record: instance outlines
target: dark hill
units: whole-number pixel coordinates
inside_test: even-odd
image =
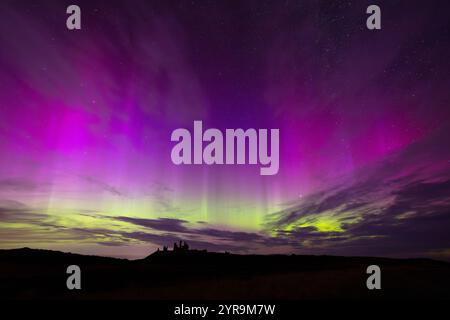
[[[62,252],[58,251],[39,249],[31,249],[25,247],[25,248],[6,250],[0,250],[0,262],[32,263],[37,263],[37,262],[45,264],[60,263],[67,263],[75,259],[78,261],[90,263],[120,263],[128,260],[108,257],[93,256]]]
[[[132,261],[120,259],[64,253],[56,251],[25,249],[0,250],[0,298],[19,299],[29,298],[46,299],[192,299],[280,299],[343,298],[366,299],[439,298],[450,299],[450,264],[443,262],[426,259],[397,259],[361,257],[315,256],[289,255],[238,255],[226,253],[213,253],[197,250],[155,252],[144,259]],[[382,273],[382,290],[370,291],[366,288],[366,267],[372,264],[380,266]],[[82,274],[82,289],[78,291],[71,291],[66,288],[66,267],[72,264],[80,266]]]

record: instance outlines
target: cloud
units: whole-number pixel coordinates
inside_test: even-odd
[[[3,191],[34,191],[38,186],[37,184],[27,179],[17,178],[6,178],[1,180],[0,181],[0,190]]]
[[[209,227],[207,224],[201,224],[202,228],[189,227],[187,220],[166,218],[150,219],[121,216],[116,217],[110,216],[105,216],[95,212],[86,213],[82,210],[78,214],[60,217],[52,214],[42,214],[38,209],[30,208],[20,202],[12,200],[1,200],[0,205],[0,222],[16,224],[15,228],[5,227],[0,227],[0,236],[9,243],[23,243],[23,245],[45,243],[88,243],[114,247],[126,246],[143,242],[159,246],[170,246],[175,242],[182,240],[188,241],[191,248],[204,249],[211,251],[219,251],[248,252],[258,245],[279,245],[279,241],[269,239],[258,233],[224,230]],[[95,224],[103,227],[85,227],[78,221],[83,221],[83,218],[98,220]],[[108,222],[112,220],[130,223],[133,227],[124,227]]]
[[[146,194],[155,204],[160,212],[165,212],[173,214],[180,212],[181,208],[175,205],[173,199],[173,194],[174,190],[168,187],[164,184],[155,180],[151,185],[149,190]]]
[[[142,232],[133,233],[132,237],[162,245],[167,245],[183,239],[186,240],[190,239],[188,243],[199,248],[226,248],[227,251],[232,248],[239,251],[247,251],[257,243],[270,245],[272,242],[265,236],[261,234],[253,232],[248,232],[225,230],[208,227],[197,228],[185,226],[188,222],[184,220],[178,219],[161,218],[157,219],[150,219],[126,217],[121,216],[119,217],[109,217],[112,219],[127,222],[156,231],[171,232],[166,233],[162,236],[158,234]],[[229,244],[223,244],[223,242],[229,242]]]
[[[105,228],[83,228],[73,220],[73,216],[60,216],[47,213],[42,209],[31,208],[18,201],[12,200],[0,200],[0,237],[4,246],[11,243],[22,245],[45,243],[86,242],[101,244],[105,242],[126,243],[130,240],[122,236],[116,230]],[[81,214],[75,216],[83,216]]]
[[[24,203],[18,201],[12,200],[0,200],[0,222],[13,223],[18,223],[41,224],[42,220],[48,217],[46,214],[38,213],[34,212],[31,208],[27,207]]]
[[[331,252],[338,254],[393,255],[397,256],[418,255],[425,255],[447,250],[450,246],[450,172],[448,164],[450,152],[445,142],[450,128],[444,127],[428,138],[411,145],[403,150],[389,156],[372,166],[364,168],[349,177],[343,177],[336,185],[305,197],[296,204],[269,216],[265,229],[281,238],[297,240],[296,249],[313,252]]]
[[[126,194],[115,187],[108,184],[95,178],[88,176],[80,176],[82,179],[90,183],[99,187],[105,191],[111,194],[117,196],[124,197],[127,195]]]
[[[190,231],[182,224],[187,221],[183,220],[166,218],[154,219],[148,219],[136,218],[120,216],[121,217],[110,217],[117,220],[131,223],[137,225],[156,230],[163,231],[189,233]]]

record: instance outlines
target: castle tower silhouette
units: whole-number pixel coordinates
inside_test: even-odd
[[[175,242],[173,246],[173,250],[174,252],[187,251],[189,250],[189,245],[184,241],[180,240],[178,245],[176,242]]]

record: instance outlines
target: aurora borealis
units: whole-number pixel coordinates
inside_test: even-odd
[[[0,248],[32,247],[139,259],[157,248],[183,238],[194,248],[241,253],[290,253],[432,257],[450,260],[450,122],[450,35],[449,4],[441,1],[377,1],[382,10],[382,30],[368,31],[365,26],[367,1],[75,1],[82,9],[82,30],[70,31],[65,28],[66,8],[71,1],[1,1],[0,17]],[[261,176],[258,167],[247,165],[210,166],[206,165],[175,166],[171,160],[171,132],[178,128],[190,128],[196,119],[213,128],[280,128],[279,169],[277,175]]]

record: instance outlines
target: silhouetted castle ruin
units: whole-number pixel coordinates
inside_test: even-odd
[[[180,240],[179,243],[175,242],[174,241],[172,253],[173,252],[185,252],[189,251],[189,246],[187,243],[187,242]],[[170,252],[167,246],[163,246],[162,252]],[[161,252],[159,248],[157,248],[157,252]]]
[[[185,241],[181,241],[180,239],[179,244],[178,246],[176,242],[175,241],[173,248],[174,253],[176,251],[187,251],[189,250],[189,246]]]

